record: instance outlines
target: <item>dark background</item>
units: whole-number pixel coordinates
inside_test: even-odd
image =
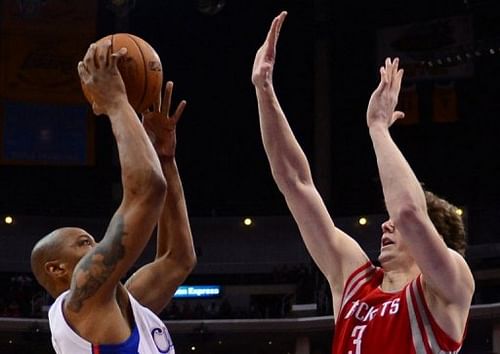
[[[174,103],[186,98],[188,106],[178,127],[177,160],[184,186],[198,258],[198,266],[188,280],[191,284],[216,283],[226,286],[245,284],[270,284],[278,282],[274,275],[285,265],[312,264],[290,217],[288,209],[273,180],[260,138],[256,100],[250,77],[255,52],[263,41],[273,17],[285,8],[289,13],[281,32],[274,80],[277,93],[291,125],[310,162],[318,187],[338,225],[352,233],[374,260],[378,249],[380,215],[370,217],[367,227],[358,226],[356,216],[385,213],[376,164],[365,122],[367,101],[378,82],[378,67],[387,53],[377,53],[377,34],[380,29],[464,15],[472,20],[471,40],[451,53],[434,44],[443,39],[439,32],[414,39],[411,45],[430,48],[420,58],[426,66],[430,61],[435,68],[441,55],[471,54],[472,76],[456,78],[432,78],[416,81],[420,115],[417,124],[393,126],[392,135],[425,186],[463,208],[472,246],[467,258],[476,278],[475,304],[498,302],[500,249],[497,244],[500,215],[500,141],[499,136],[500,96],[500,2],[496,0],[329,1],[325,0],[228,0],[218,13],[209,13],[216,0],[124,0],[122,4],[136,4],[120,17],[113,5],[121,1],[98,0],[95,33],[84,46],[110,33],[128,32],[141,36],[156,48],[162,60],[165,79],[175,81]],[[85,164],[0,161],[0,216],[14,215],[14,225],[0,224],[0,263],[4,298],[15,293],[16,272],[29,272],[29,253],[34,242],[49,230],[67,224],[68,220],[89,230],[99,238],[120,200],[120,174],[113,137],[106,117],[91,117],[88,122],[90,160]],[[0,93],[0,155],[6,151],[6,111],[14,103],[32,113],[33,122],[42,118],[35,106],[47,104],[45,112],[58,112],[57,138],[66,141],[71,126],[59,123],[68,107],[49,96],[49,88],[40,87],[35,101],[10,96],[7,89]],[[2,25],[10,20],[3,4],[41,8],[53,2],[78,6],[84,2],[76,0],[0,0],[0,66],[18,50],[5,45],[11,35]],[[445,85],[455,85],[457,120],[438,124],[433,115],[433,90],[436,84]],[[477,318],[471,324],[465,350],[476,353],[491,346],[491,323]],[[59,51],[59,57],[37,57],[44,66],[64,66],[77,84],[76,60],[67,62]],[[305,299],[327,309],[328,287],[316,271],[315,286],[307,285],[310,295],[327,294],[322,301]],[[49,347],[48,336],[37,331],[22,334],[25,347]],[[217,337],[203,337],[201,333],[175,337],[177,348],[187,348],[198,340],[216,343]],[[0,346],[4,352],[22,352],[12,346],[11,333],[5,332],[0,339]],[[256,216],[253,228],[242,228],[240,216]],[[86,38],[88,28],[79,23],[71,36]],[[77,51],[76,58],[82,58],[86,50],[69,44],[61,53]],[[331,342],[330,331],[317,340],[327,352]],[[241,345],[242,336],[236,336],[237,349],[251,351],[258,341],[249,346]],[[54,43],[63,30],[53,23]],[[12,140],[20,145],[26,137],[22,132]],[[328,47],[327,56],[318,55],[318,49]],[[89,108],[81,95],[77,106]],[[0,89],[6,78],[0,67]],[[267,346],[269,333],[258,340]],[[37,14],[27,15],[25,21],[29,24]],[[407,77],[403,86],[412,84]],[[151,259],[152,251],[144,259]]]
[[[331,169],[330,192],[324,196],[333,216],[345,216],[385,212],[374,157],[365,123],[365,111],[370,94],[377,84],[379,60],[376,50],[376,32],[381,28],[466,14],[473,18],[474,42],[469,46],[496,45],[493,54],[473,58],[474,76],[454,80],[458,103],[458,118],[457,122],[437,124],[431,118],[431,88],[438,79],[417,82],[421,118],[417,124],[393,127],[393,136],[420,179],[430,189],[467,209],[469,224],[477,229],[470,241],[478,243],[493,241],[495,236],[491,231],[499,215],[500,191],[497,185],[500,178],[498,124],[499,115],[500,41],[500,4],[496,1],[403,1],[365,2],[286,0],[227,0],[221,11],[212,15],[200,11],[200,6],[211,1],[137,1],[126,17],[116,16],[109,1],[99,1],[96,39],[109,33],[125,31],[141,36],[156,48],[163,62],[165,78],[175,82],[174,103],[186,98],[188,106],[179,125],[177,158],[191,216],[285,215],[289,212],[273,181],[261,143],[255,95],[250,79],[254,55],[264,38],[273,17],[285,8],[289,13],[281,32],[274,81],[279,98],[296,135],[309,158],[314,172],[322,169],[312,156],[321,147],[314,137],[315,94],[314,81],[325,69],[315,63],[315,42],[326,39],[331,50],[324,91],[329,93],[331,105],[329,159],[327,163]],[[95,163],[86,166],[0,165],[0,213],[59,216],[110,217],[119,202],[119,173],[113,139],[106,118],[95,118]]]

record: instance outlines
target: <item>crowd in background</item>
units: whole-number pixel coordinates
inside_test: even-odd
[[[180,319],[216,319],[239,318],[278,318],[290,316],[292,304],[315,303],[319,297],[316,284],[321,288],[321,281],[315,269],[305,265],[280,265],[275,267],[272,273],[264,274],[252,274],[252,276],[232,275],[222,277],[222,287],[226,284],[249,285],[267,285],[271,284],[282,285],[293,285],[296,293],[290,294],[252,294],[247,306],[235,305],[229,297],[223,295],[212,299],[173,299],[165,310],[161,313],[160,317],[165,320]],[[38,284],[31,273],[0,273],[0,280],[4,290],[0,294],[0,317],[35,318],[46,318],[48,309],[53,300]],[[203,276],[193,277],[195,280],[217,278],[207,275]],[[320,311],[324,312],[329,310],[318,306]]]

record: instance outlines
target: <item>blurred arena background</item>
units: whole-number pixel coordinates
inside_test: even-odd
[[[29,254],[36,240],[57,226],[79,225],[99,237],[120,200],[120,177],[115,148],[107,120],[92,115],[80,89],[75,65],[91,42],[111,32],[129,32],[142,37],[155,47],[162,59],[166,79],[175,81],[174,100],[187,99],[188,105],[178,129],[177,159],[186,195],[199,264],[186,282],[188,297],[177,297],[163,314],[179,353],[266,353],[329,354],[333,328],[329,287],[308,256],[296,227],[272,179],[260,139],[256,101],[250,77],[254,55],[263,40],[272,18],[283,9],[289,12],[281,34],[274,82],[287,116],[312,165],[315,180],[335,221],[358,241],[374,261],[378,253],[381,223],[386,216],[373,153],[365,124],[367,101],[377,82],[378,69],[385,56],[399,56],[406,73],[399,106],[407,115],[406,122],[393,127],[394,136],[424,186],[458,205],[467,226],[470,244],[467,257],[476,278],[476,293],[463,354],[500,353],[500,187],[500,138],[500,3],[495,0],[423,0],[370,2],[314,0],[85,0],[1,0],[0,9],[0,353],[52,353],[45,314],[51,301],[30,275]],[[152,257],[152,249],[147,250],[138,266]]]

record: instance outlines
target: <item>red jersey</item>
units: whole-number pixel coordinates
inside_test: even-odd
[[[449,337],[438,325],[430,312],[425,300],[420,276],[408,284],[400,291],[388,293],[380,289],[384,274],[383,269],[378,268],[369,262],[353,272],[348,279],[344,289],[340,311],[336,320],[332,354],[453,354],[459,352],[461,345]]]

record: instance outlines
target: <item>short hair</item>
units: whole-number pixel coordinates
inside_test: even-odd
[[[456,251],[464,257],[467,246],[467,241],[464,223],[462,217],[457,212],[458,208],[447,201],[441,198],[429,191],[424,191],[427,207],[427,211],[430,218],[439,233],[443,238],[448,247]]]

